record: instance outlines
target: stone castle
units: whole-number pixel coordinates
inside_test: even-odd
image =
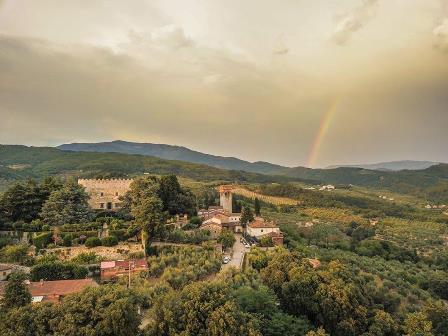
[[[121,206],[120,197],[125,195],[125,194],[130,188],[133,179],[78,179],[78,184],[83,186],[90,197],[89,204],[92,209],[99,210],[106,210],[113,211],[118,210]]]

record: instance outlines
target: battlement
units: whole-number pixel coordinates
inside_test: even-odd
[[[134,179],[120,178],[112,178],[110,179],[78,179],[78,182],[79,184],[84,183],[103,183],[120,182],[132,182],[133,180]]]
[[[110,179],[78,179],[78,184],[83,186],[90,197],[89,204],[94,209],[101,209],[114,210],[121,207],[121,197],[125,195],[129,190],[133,179],[119,178],[112,178]]]

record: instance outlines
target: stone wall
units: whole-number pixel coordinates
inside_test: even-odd
[[[86,253],[93,252],[98,255],[105,258],[107,260],[112,260],[127,259],[130,253],[143,252],[143,248],[141,244],[137,243],[122,243],[118,245],[111,247],[100,246],[92,248],[88,248],[84,246],[69,247],[46,249],[41,250],[41,254],[55,254],[61,260],[69,260],[73,258],[82,253]]]
[[[121,206],[120,196],[124,196],[127,191],[128,191],[133,180],[131,179],[79,179],[78,184],[83,186],[90,197],[89,204],[92,209],[103,210],[118,210]]]

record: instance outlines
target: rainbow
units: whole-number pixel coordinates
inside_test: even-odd
[[[322,118],[320,124],[317,134],[313,142],[308,158],[307,163],[307,167],[312,168],[315,164],[323,141],[328,132],[329,128],[339,104],[340,100],[338,97],[331,105],[329,109],[325,113]]]

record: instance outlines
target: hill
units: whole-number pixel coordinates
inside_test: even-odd
[[[37,178],[48,175],[70,175],[80,177],[122,177],[146,173],[157,174],[173,174],[201,181],[247,182],[264,183],[298,181],[314,184],[327,183],[342,185],[355,185],[413,195],[437,203],[448,203],[448,164],[441,164],[421,170],[379,171],[360,168],[343,167],[334,169],[313,169],[301,167],[291,168],[272,165],[268,168],[269,164],[259,163],[262,167],[272,175],[252,172],[258,164],[246,162],[246,171],[240,170],[229,170],[206,165],[177,160],[168,160],[145,155],[108,152],[101,153],[88,151],[70,151],[46,147],[33,147],[0,145],[0,180],[6,181],[32,177]]]
[[[373,170],[389,171],[412,170],[423,170],[440,163],[428,161],[423,161],[403,160],[405,161],[400,161],[384,162],[373,164],[346,165],[336,165],[327,167],[327,169],[333,169],[343,167],[361,168]]]
[[[15,145],[0,145],[0,180],[14,180],[28,178],[38,178],[50,175],[68,175],[78,177],[121,177],[147,173],[154,174],[175,174],[181,176],[203,181],[231,181],[267,183],[274,182],[284,182],[292,179],[287,177],[277,176],[271,176],[241,171],[221,169],[204,165],[172,160],[166,160],[149,156],[114,153],[79,152],[68,151],[47,147],[31,147]],[[20,169],[14,169],[9,167],[20,167]]]
[[[207,154],[192,150],[185,147],[162,144],[142,143],[129,142],[118,140],[117,141],[96,143],[80,143],[64,144],[57,147],[58,149],[82,152],[110,152],[130,154],[137,154],[151,156],[169,160],[175,160],[203,164],[214,167],[231,170],[239,170],[256,173],[265,174],[273,174],[280,170],[286,168],[281,166],[265,162],[256,162],[252,163],[233,157],[225,157]]]

